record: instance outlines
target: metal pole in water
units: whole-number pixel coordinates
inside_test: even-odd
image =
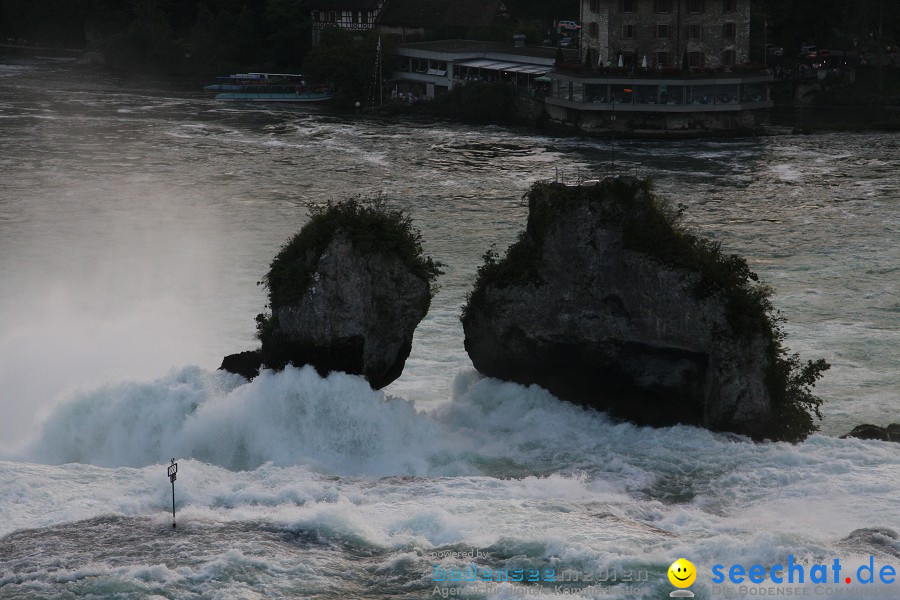
[[[615,102],[613,99],[612,108],[612,114],[610,118],[610,129],[612,141],[611,148],[611,167],[614,168],[615,166],[615,134],[614,129],[616,117],[614,112],[615,108]]]
[[[171,459],[171,464],[168,468],[167,471],[172,487],[172,506],[173,520],[172,527],[176,529],[175,512],[175,498],[174,483],[176,479],[177,469],[177,464],[174,458]]]

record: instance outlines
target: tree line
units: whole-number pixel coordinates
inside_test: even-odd
[[[136,0],[0,0],[0,40],[6,43],[61,47],[90,48],[103,52],[113,67],[157,67],[176,72],[201,73],[247,69],[297,68],[310,47],[310,13],[304,0]]]
[[[900,3],[896,0],[792,0],[788,2],[781,0],[762,0],[769,40],[777,45],[784,47],[786,53],[796,54],[804,43],[814,44],[820,48],[850,51],[858,49],[877,52],[880,47],[885,50],[900,43]]]
[[[220,71],[284,69],[299,69],[311,48],[311,16],[305,0],[0,0],[0,42],[63,47],[89,47],[101,50],[116,67],[157,66],[166,70],[209,74]],[[756,0],[756,14],[763,13],[767,42],[784,47],[786,55],[796,54],[802,44],[811,43],[823,48],[888,52],[900,42],[900,2],[893,0]],[[580,12],[580,0],[503,0],[510,18],[492,31],[470,32],[487,39],[508,39],[509,32],[517,28],[537,36],[557,19],[577,19]]]

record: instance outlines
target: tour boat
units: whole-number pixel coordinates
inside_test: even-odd
[[[203,87],[204,91],[217,92],[215,99],[221,101],[280,102],[319,102],[328,100],[333,97],[333,91],[326,87],[308,84],[302,74],[262,73],[243,73],[229,75],[215,78],[220,82]]]

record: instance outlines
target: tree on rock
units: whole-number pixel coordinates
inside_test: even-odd
[[[401,210],[388,209],[382,200],[354,199],[312,207],[310,220],[276,255],[261,283],[268,288],[270,314],[257,315],[262,363],[271,368],[281,368],[290,363],[296,366],[311,364],[320,372],[341,371],[365,376],[375,390],[384,387],[399,377],[410,351],[415,328],[428,311],[440,270],[434,261],[423,254],[420,232],[413,227],[410,217]]]
[[[803,364],[782,345],[784,336],[769,299],[771,289],[760,283],[743,258],[723,253],[718,243],[696,237],[678,225],[679,212],[653,196],[649,184],[633,178],[611,178],[577,187],[538,182],[530,191],[527,227],[501,260],[495,251],[488,251],[462,315],[466,350],[479,372],[502,379],[543,386],[559,398],[605,411],[643,425],[664,426],[682,423],[748,435],[756,439],[801,440],[815,430],[821,400],[810,391],[828,365],[824,360]]]

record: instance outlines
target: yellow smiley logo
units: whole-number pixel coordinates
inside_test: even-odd
[[[697,571],[694,565],[689,561],[683,558],[679,558],[668,568],[668,577],[672,585],[678,588],[686,588],[693,584],[696,578]]]

